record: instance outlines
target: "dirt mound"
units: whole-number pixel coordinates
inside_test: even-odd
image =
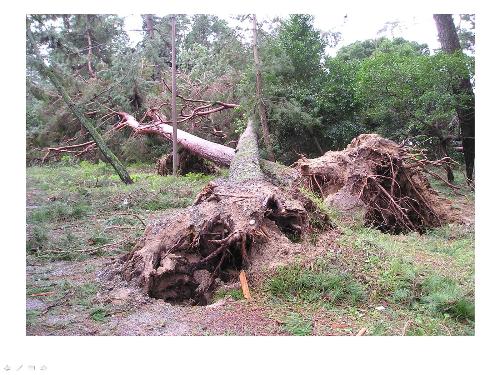
[[[344,151],[330,151],[315,159],[302,158],[294,164],[302,175],[301,182],[320,195],[333,207],[342,211],[348,211],[357,208],[363,210],[366,223],[387,232],[398,233],[408,231],[424,232],[428,228],[436,227],[454,219],[450,208],[451,202],[439,196],[431,187],[424,173],[427,166],[440,163],[427,161],[422,153],[399,145],[376,134],[363,134],[355,138]]]

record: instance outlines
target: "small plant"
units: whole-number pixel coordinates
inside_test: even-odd
[[[27,237],[26,246],[26,250],[29,252],[37,252],[42,250],[46,245],[48,241],[47,228],[41,225],[34,225],[32,228],[31,233],[28,233]]]
[[[284,326],[285,331],[286,331],[292,335],[297,336],[307,336],[312,334],[312,323],[310,320],[306,319],[301,315],[294,312],[287,315]]]
[[[90,206],[82,202],[78,202],[74,205],[70,205],[67,203],[56,200],[56,201],[50,204],[41,207],[33,211],[29,219],[32,222],[39,223],[68,220],[75,219],[79,219],[87,215],[90,211]]]
[[[241,290],[242,289],[231,289],[229,290],[217,290],[214,295],[213,300],[218,300],[222,299],[226,297],[230,297],[235,300],[243,300],[244,296]]]
[[[387,290],[389,292],[390,298],[393,302],[411,304],[417,297],[417,288],[419,285],[418,276],[418,272],[415,266],[411,263],[400,258],[395,258],[389,263],[389,267],[381,273],[380,283],[383,289]]]
[[[91,318],[95,321],[100,322],[104,322],[106,319],[110,314],[106,309],[102,307],[98,307],[98,308],[93,309],[90,314]]]
[[[95,296],[98,290],[97,284],[90,282],[78,286],[76,289],[75,296],[76,300],[76,304],[88,307],[92,306],[92,300]]]
[[[89,244],[92,245],[103,245],[108,243],[112,240],[107,235],[101,232],[96,232],[98,233],[93,233],[88,240]]]

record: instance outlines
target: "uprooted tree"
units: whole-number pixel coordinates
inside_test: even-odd
[[[349,210],[357,207],[363,210],[367,224],[389,232],[423,231],[454,219],[449,203],[432,190],[424,174],[430,164],[437,165],[447,161],[430,162],[420,153],[373,134],[359,135],[344,151],[330,152],[316,159],[301,158],[291,168],[259,160],[256,133],[250,120],[235,150],[180,133],[179,141],[184,147],[217,163],[230,165],[228,178],[209,183],[198,196],[192,206],[173,216],[166,216],[150,223],[134,249],[120,260],[119,271],[123,278],[140,286],[149,296],[172,302],[186,301],[197,304],[207,304],[214,290],[221,282],[230,281],[240,269],[248,269],[250,273],[262,271],[263,262],[258,260],[265,256],[268,260],[277,257],[281,243],[290,243],[289,237],[297,239],[310,233],[319,221],[325,229],[330,223],[327,216],[321,213],[304,193],[304,189],[311,189],[339,210]],[[123,120],[120,126],[130,126],[141,133],[154,132],[168,138],[171,131],[169,125],[158,123],[141,125],[130,115],[121,112]]]

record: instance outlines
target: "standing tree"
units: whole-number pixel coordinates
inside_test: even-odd
[[[471,82],[469,76],[463,76],[458,85],[453,86],[453,93],[461,99],[456,109],[461,132],[467,179],[473,181],[475,150],[475,113],[474,94]],[[434,14],[434,18],[438,31],[438,35],[443,51],[450,54],[461,53],[461,48],[458,35],[451,14]]]
[[[257,29],[257,21],[255,13],[253,16],[253,50],[255,67],[256,77],[256,98],[259,111],[260,121],[265,144],[267,153],[270,160],[275,161],[276,159],[272,147],[270,139],[269,130],[265,107],[262,95],[262,82],[261,65],[258,52]]]
[[[173,148],[172,155],[172,173],[174,176],[177,175],[178,167],[178,156],[177,127],[177,110],[176,103],[177,97],[176,74],[176,45],[175,41],[176,37],[175,22],[175,16],[172,16],[172,31],[171,35],[172,55],[172,126],[173,130],[172,135]]]

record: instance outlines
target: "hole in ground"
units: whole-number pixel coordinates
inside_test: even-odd
[[[192,271],[188,265],[179,268],[177,273],[164,274],[151,279],[150,282],[148,295],[153,298],[161,299],[172,304],[191,305],[206,305],[212,302],[213,295],[215,288],[219,285],[215,282],[217,278],[223,283],[232,283],[238,280],[238,276],[241,270],[245,268],[242,252],[242,244],[241,240],[231,244],[219,255],[210,260],[201,268]],[[248,234],[245,238],[245,247],[247,252],[247,256],[251,256],[251,251],[252,239]],[[199,249],[192,249],[193,252],[204,253]],[[201,259],[198,258],[190,264],[194,264]],[[210,227],[215,230],[215,225]],[[203,291],[199,286],[203,285]]]

